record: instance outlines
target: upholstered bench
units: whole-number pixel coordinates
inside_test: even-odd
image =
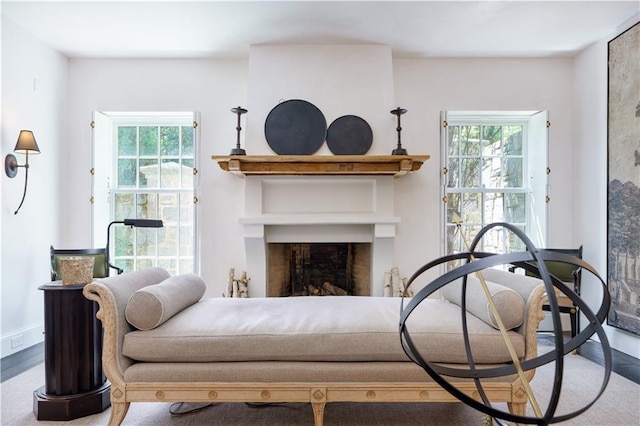
[[[399,322],[401,298],[342,296],[270,298],[202,298],[206,286],[199,277],[191,274],[172,277],[161,268],[149,269],[98,280],[85,286],[85,296],[98,302],[104,328],[103,361],[105,373],[111,384],[111,424],[121,424],[131,401],[180,401],[311,402],[316,425],[322,425],[325,403],[337,401],[400,402],[457,401],[405,355],[400,343]],[[455,366],[467,363],[461,325],[459,282],[442,290],[443,298],[424,300],[413,313],[407,325],[422,355],[429,361]],[[518,357],[522,360],[535,357],[537,352],[535,331],[542,315],[541,307],[544,288],[540,280],[497,270],[487,270],[485,276]],[[493,366],[512,362],[511,357],[479,286],[469,283],[467,325],[475,363],[481,366]],[[492,379],[486,395],[494,402],[507,402],[513,414],[525,415],[526,396],[519,378],[512,375]],[[478,398],[476,387],[471,380],[451,378],[458,388]],[[526,378],[531,381],[534,371],[526,371]]]

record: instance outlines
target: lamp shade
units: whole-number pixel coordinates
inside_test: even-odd
[[[39,154],[40,151],[32,131],[28,130],[21,130],[15,147],[14,152],[24,154]]]
[[[163,227],[163,220],[145,219],[124,219],[123,223],[126,226],[140,227],[157,228]]]

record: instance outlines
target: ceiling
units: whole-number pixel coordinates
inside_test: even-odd
[[[2,15],[68,57],[81,58],[247,58],[250,45],[269,44],[384,44],[391,45],[394,57],[570,57],[594,42],[610,36],[622,24],[640,12],[639,0],[621,1],[326,1],[148,1],[13,1],[1,0]]]

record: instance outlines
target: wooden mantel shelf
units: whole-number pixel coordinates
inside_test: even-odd
[[[219,163],[220,169],[242,176],[263,175],[384,175],[398,177],[419,170],[425,160],[429,159],[430,155],[332,155],[328,156],[310,155],[257,155],[235,156],[219,156],[215,155],[211,158]]]

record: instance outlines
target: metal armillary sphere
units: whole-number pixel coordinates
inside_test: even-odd
[[[405,304],[402,298],[399,328],[402,347],[408,357],[426,371],[433,380],[458,399],[475,409],[495,418],[518,423],[544,425],[565,421],[584,413],[602,395],[608,383],[612,368],[611,351],[607,337],[601,325],[606,319],[610,304],[610,296],[605,283],[591,265],[576,257],[561,253],[536,248],[524,233],[516,227],[507,223],[494,223],[483,228],[470,245],[468,251],[441,257],[421,267],[408,281],[405,292],[416,279],[428,270],[450,262],[463,261],[462,265],[447,272],[430,282]],[[555,349],[531,359],[523,360],[515,359],[511,365],[476,370],[466,322],[466,295],[467,279],[470,274],[477,274],[482,284],[481,270],[500,265],[512,265],[533,273],[542,278],[551,309],[553,324]],[[463,338],[468,361],[468,368],[454,368],[430,362],[423,357],[412,340],[407,321],[414,309],[424,300],[435,292],[458,279],[462,279],[461,307]],[[566,414],[556,415],[563,378],[564,355],[569,354],[589,339],[594,333],[598,335],[604,358],[604,375],[599,391],[592,401],[586,403],[582,408]],[[555,361],[555,374],[550,398],[545,412],[539,408],[528,383],[523,383],[536,416],[530,417],[517,415],[495,408],[486,396],[482,383],[485,379],[523,373],[549,363]],[[548,272],[545,261],[561,262],[579,267],[596,277],[601,282],[603,298],[597,313],[593,312],[587,304],[569,287]],[[500,226],[512,232],[525,244],[527,251],[502,254],[475,252],[476,248],[487,231]],[[567,296],[588,320],[588,325],[578,334],[566,343],[563,339],[556,290]],[[448,377],[473,379],[481,401],[476,400],[458,389],[445,378]],[[503,333],[506,345],[508,336]]]

